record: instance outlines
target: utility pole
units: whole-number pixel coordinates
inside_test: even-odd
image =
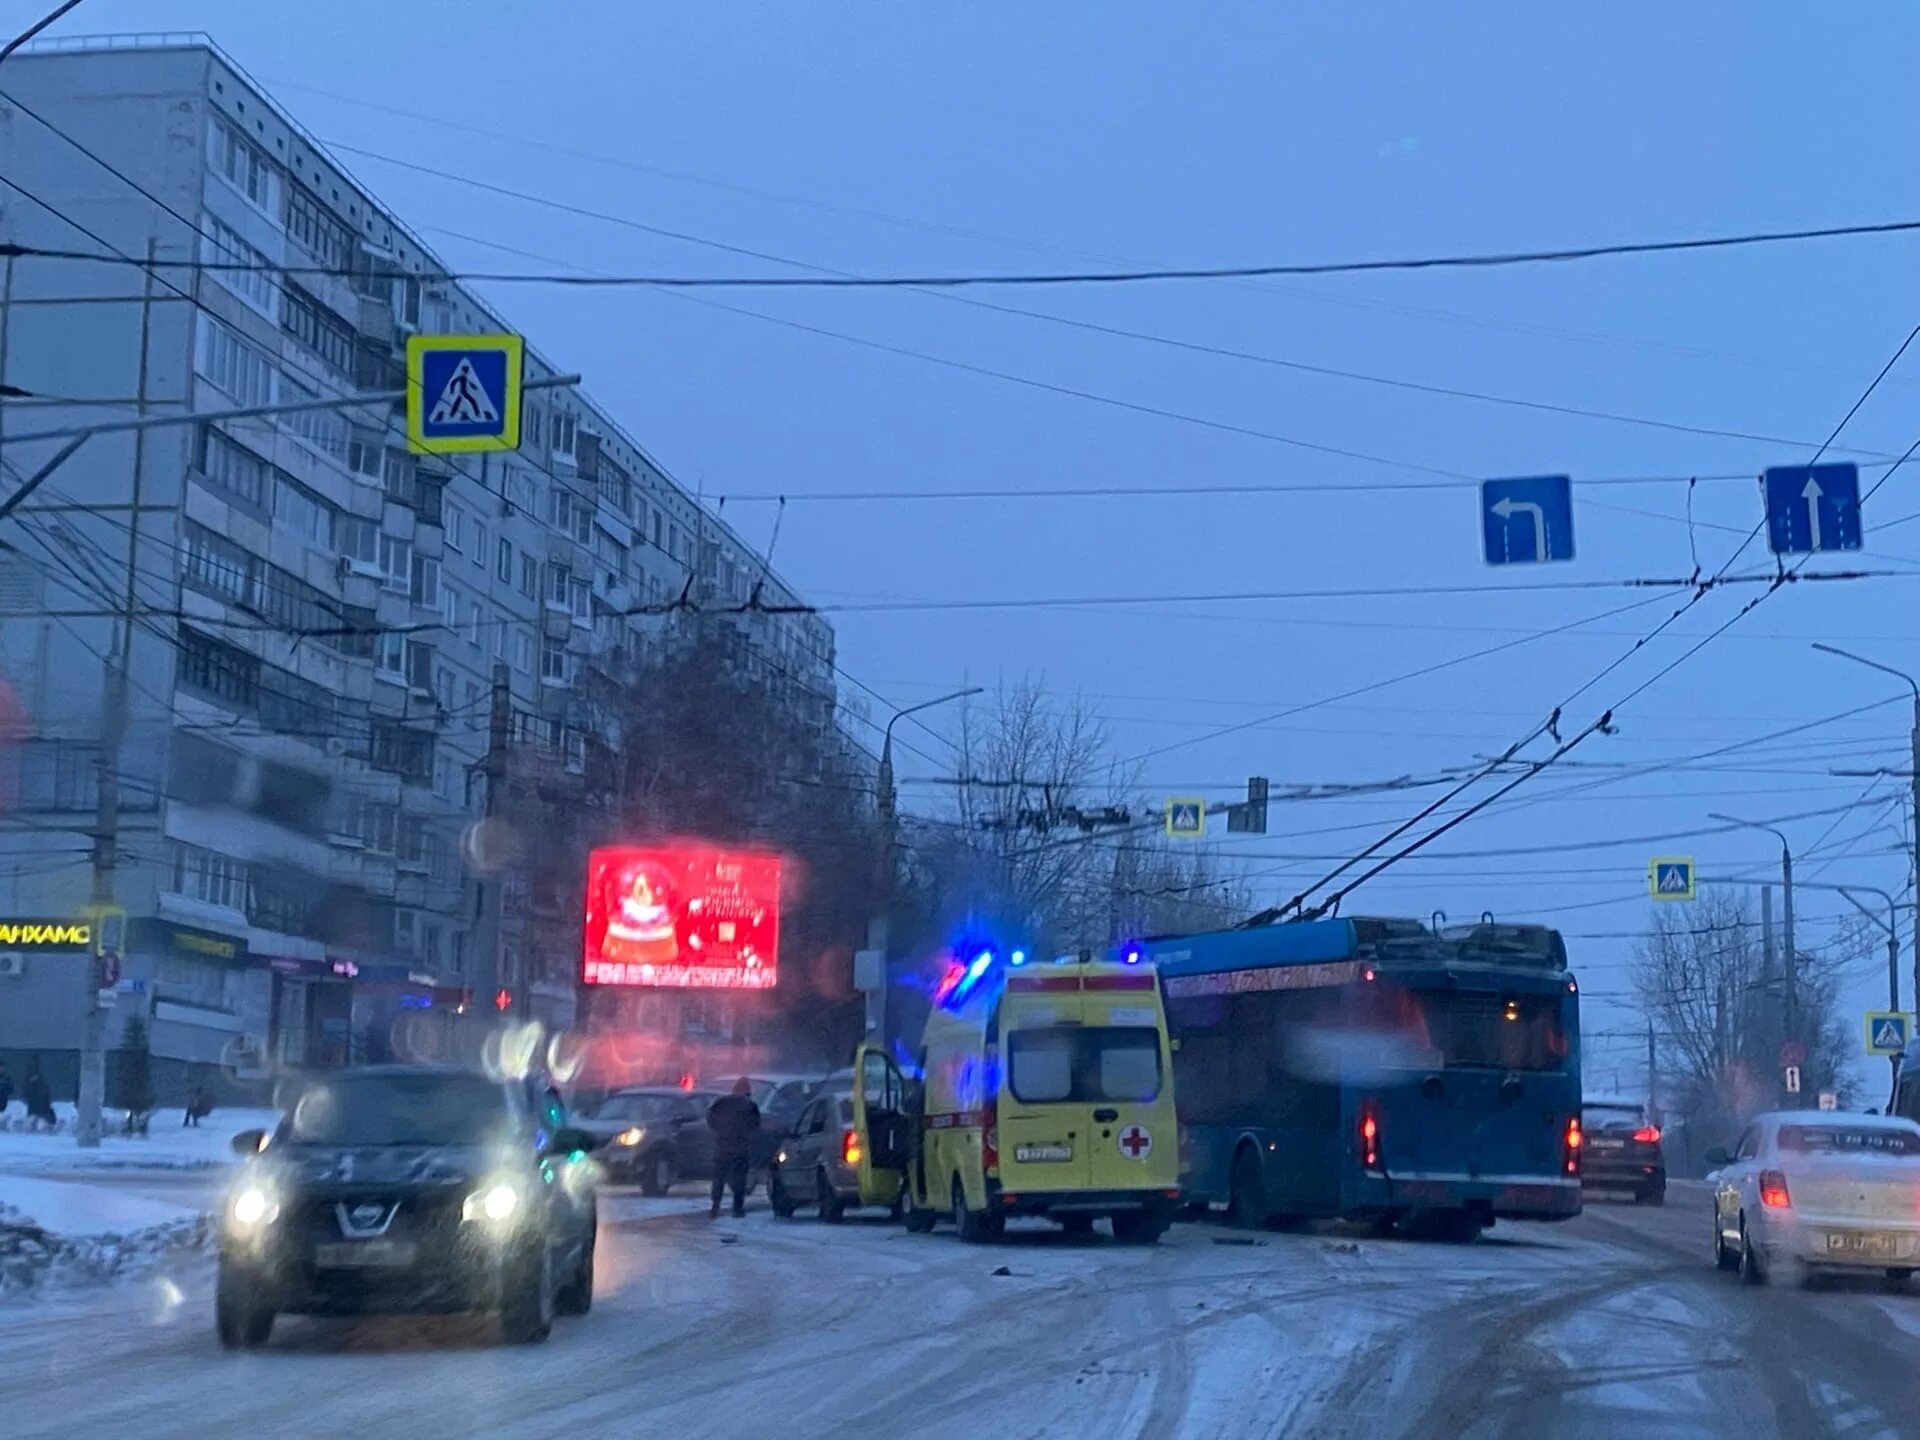
[[[477,1003],[493,1008],[496,1018],[505,1013],[496,1000],[504,992],[512,1002],[515,978],[503,968],[504,889],[507,883],[506,865],[515,862],[514,847],[501,845],[497,852],[503,864],[498,873],[478,881],[477,914],[479,936],[472,959],[476,970],[485,977],[487,993],[475,996]],[[485,787],[482,825],[491,844],[496,843],[495,830],[503,796],[511,734],[512,710],[509,667],[497,661],[492,668],[487,750],[480,765]]]
[[[892,746],[892,728],[905,716],[983,692],[984,687],[973,686],[895,711],[885,726],[876,787],[876,800],[880,834],[875,869],[873,903],[868,927],[867,948],[880,953],[878,987],[873,1007],[874,1036],[884,1045],[886,1038],[886,1013],[890,984],[889,945],[890,913],[895,875],[894,854],[897,826],[897,813]]]
[[[1800,1041],[1797,978],[1798,971],[1795,926],[1792,856],[1789,841],[1783,832],[1771,824],[1750,821],[1722,813],[1710,812],[1709,818],[1728,824],[1770,833],[1780,841],[1782,874],[1785,1005],[1785,1040],[1790,1043]],[[1796,1095],[1788,1100],[1789,1108],[1799,1108],[1802,1102]]]
[[[80,1148],[96,1148],[101,1144],[105,1081],[104,1031],[106,1018],[100,996],[107,987],[103,938],[111,928],[117,960],[119,925],[108,918],[115,911],[119,816],[119,768],[128,719],[128,678],[138,597],[137,587],[146,429],[134,430],[126,573],[121,614],[116,618],[111,653],[104,666],[104,688],[100,744],[97,760],[97,805],[92,861],[91,905],[96,942],[80,967],[82,1022],[76,1101],[76,1142]],[[148,408],[150,334],[155,243],[150,235],[146,247],[135,399],[137,416],[144,417]]]
[[[1652,1019],[1648,1018],[1646,1038],[1647,1082],[1648,1107],[1651,1119],[1657,1124],[1660,1111],[1659,1106],[1658,1074],[1655,1035]]]

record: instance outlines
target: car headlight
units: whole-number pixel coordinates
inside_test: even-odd
[[[499,1181],[488,1185],[470,1195],[463,1204],[463,1219],[467,1221],[483,1220],[496,1224],[503,1224],[512,1220],[520,1209],[522,1199],[519,1189],[509,1182]]]
[[[272,1194],[256,1185],[249,1185],[236,1193],[229,1206],[229,1217],[236,1228],[249,1229],[263,1227],[273,1222],[279,1214],[280,1206]]]
[[[629,1127],[617,1136],[617,1144],[628,1147],[635,1147],[642,1143],[645,1137],[645,1131],[643,1127]]]

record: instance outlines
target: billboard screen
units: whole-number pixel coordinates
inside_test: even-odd
[[[775,985],[781,862],[779,856],[696,846],[609,847],[593,850],[588,859],[583,982],[595,985],[762,989]]]

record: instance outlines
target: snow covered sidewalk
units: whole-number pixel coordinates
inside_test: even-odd
[[[73,1137],[73,1107],[65,1103],[55,1105],[60,1127],[52,1133],[25,1129],[18,1104],[0,1119],[0,1174],[42,1174],[53,1172],[128,1169],[157,1170],[220,1169],[234,1162],[230,1144],[234,1134],[248,1128],[272,1128],[278,1113],[269,1109],[237,1108],[217,1110],[197,1127],[182,1126],[178,1110],[160,1112],[153,1117],[147,1137],[129,1137],[116,1132],[121,1116],[110,1114],[100,1148],[82,1151]]]

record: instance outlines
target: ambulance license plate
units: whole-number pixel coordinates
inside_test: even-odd
[[[1023,1163],[1054,1162],[1063,1162],[1072,1160],[1072,1150],[1070,1145],[1062,1144],[1017,1145],[1015,1152],[1016,1161]]]

